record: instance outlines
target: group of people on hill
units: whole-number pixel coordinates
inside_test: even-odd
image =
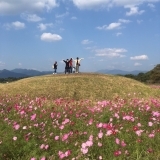
[[[80,61],[85,58],[78,58],[78,57],[75,59],[72,58],[68,59],[62,61],[65,63],[65,74],[68,73],[79,73]],[[58,64],[56,60],[54,64],[52,67],[54,69],[54,73],[52,74],[57,74],[57,68]]]

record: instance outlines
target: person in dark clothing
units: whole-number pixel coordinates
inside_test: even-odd
[[[67,72],[70,73],[70,65],[69,67],[70,60],[68,59],[66,60],[62,60],[64,61],[66,65],[65,66],[65,75]]]
[[[54,70],[54,73],[52,74],[57,74],[57,67],[58,65],[56,60],[53,66],[52,66]]]
[[[70,73],[72,73],[73,65],[73,61],[71,57],[69,64],[70,69]]]

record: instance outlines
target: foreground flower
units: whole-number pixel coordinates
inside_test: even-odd
[[[118,150],[114,152],[114,156],[116,156],[116,157],[120,155],[121,155],[121,151],[119,150]]]
[[[17,139],[17,137],[14,136],[13,139],[15,142]]]
[[[31,120],[35,120],[36,118],[36,114],[34,114],[31,116]]]
[[[153,123],[152,122],[148,122],[148,126],[151,126],[149,127],[153,126]]]
[[[139,136],[141,136],[141,135],[144,130],[137,130],[135,133]]]
[[[18,130],[20,127],[20,125],[18,124],[16,124],[12,127],[16,130]]]
[[[81,148],[81,152],[84,154],[87,154],[88,152],[88,148],[87,147],[85,148]]]
[[[60,159],[62,159],[71,155],[71,150],[67,150],[66,152],[59,151],[58,154]]]

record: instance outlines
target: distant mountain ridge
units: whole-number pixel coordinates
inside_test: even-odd
[[[109,70],[105,69],[107,70],[100,70],[96,71],[99,73],[108,74],[118,75],[116,74],[123,75],[131,74],[134,75],[138,75],[140,73],[145,73],[148,71],[133,70],[135,71],[128,71],[113,69],[115,70]]]
[[[18,69],[9,70],[5,70],[7,69],[0,70],[0,78],[7,78],[12,77],[17,78],[28,77],[39,76],[44,75],[51,74],[54,72],[52,71],[41,71],[30,69],[26,69],[16,68]],[[118,75],[116,74],[123,75],[129,74],[138,75],[140,73],[145,73],[145,71],[137,71],[139,70],[129,72],[129,71],[118,70],[114,69],[116,70],[100,70],[95,73],[111,74],[116,75]]]
[[[43,72],[39,71],[30,69],[23,69],[17,68],[19,69],[7,70],[6,69],[0,70],[0,78],[7,78],[12,77],[16,78],[29,77],[44,75],[51,74],[54,72],[50,71],[41,71]]]
[[[53,71],[41,71],[29,69],[22,69],[18,68],[20,69],[16,69],[10,70],[15,73],[19,73],[24,74],[28,76],[37,76],[49,74],[53,73]]]
[[[21,73],[17,73],[4,69],[5,70],[0,70],[0,78],[5,78],[12,77],[16,78],[25,77],[29,77],[25,74]]]

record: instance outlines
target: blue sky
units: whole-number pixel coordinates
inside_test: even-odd
[[[94,72],[103,69],[109,69],[107,70],[118,69],[128,71],[139,70],[144,71],[148,71],[154,68],[155,65],[160,63],[160,0],[0,0],[0,70],[5,69],[11,70],[16,68],[35,69],[41,71],[48,71],[52,70],[52,65],[56,60],[58,63],[58,72],[64,71],[64,65],[63,59],[80,57],[85,59],[81,61],[80,71],[85,72]]]

